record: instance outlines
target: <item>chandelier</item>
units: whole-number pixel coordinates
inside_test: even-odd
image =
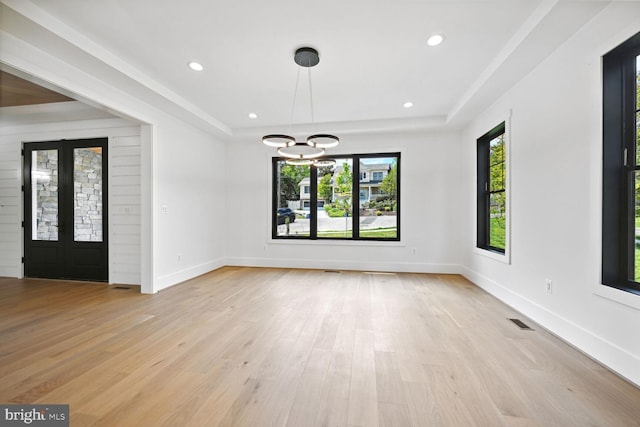
[[[291,164],[300,165],[334,163],[332,160],[318,159],[325,154],[325,149],[334,147],[339,144],[339,137],[328,134],[313,134],[307,137],[305,141],[298,141],[292,136],[284,134],[271,134],[263,136],[262,141],[265,145],[276,148],[279,154],[287,159],[287,163]],[[296,50],[294,57],[295,63],[299,66],[297,74],[296,83],[293,98],[291,113],[291,124],[293,121],[293,117],[300,73],[303,66],[308,70],[309,89],[310,109],[311,113],[312,131],[315,128],[313,104],[313,96],[311,80],[311,68],[319,63],[319,56],[317,50],[309,47],[303,47]]]

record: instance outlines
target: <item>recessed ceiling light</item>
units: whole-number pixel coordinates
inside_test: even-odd
[[[203,65],[197,62],[191,61],[193,62],[189,62],[188,65],[191,69],[197,71],[201,71],[204,69]]]
[[[409,108],[413,107],[414,104],[413,103],[409,101],[410,102],[405,102],[403,105],[404,108]]]
[[[427,43],[430,46],[436,46],[440,44],[444,41],[444,35],[440,34],[434,34],[428,38]]]
[[[252,112],[248,114],[248,117],[252,119],[255,119],[259,116],[255,113]]]

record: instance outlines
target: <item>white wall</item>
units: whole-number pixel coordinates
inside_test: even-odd
[[[464,274],[473,281],[577,347],[634,382],[640,385],[640,297],[600,286],[601,155],[602,151],[601,104],[601,56],[640,30],[640,3],[613,3],[536,68],[468,127],[464,136],[464,164],[466,189],[463,254]],[[511,110],[511,265],[478,254],[475,250],[475,161],[476,139],[499,123]],[[546,293],[545,282],[547,278],[553,280],[553,294]]]
[[[276,154],[274,149],[263,147],[259,136],[228,145],[228,196],[227,263],[233,265],[265,266],[424,272],[458,272],[459,257],[459,224],[462,219],[460,208],[463,175],[459,161],[460,151],[459,136],[456,132],[436,133],[425,132],[387,135],[342,135],[340,147],[328,151],[332,153],[368,153],[401,151],[401,242],[360,242],[271,240],[271,156]]]
[[[157,152],[155,158],[157,177],[155,184],[156,201],[154,205],[157,215],[156,227],[157,231],[154,239],[157,285],[158,290],[220,267],[224,265],[225,248],[226,208],[225,178],[227,171],[224,145],[212,139],[210,135],[188,126],[175,126],[175,124],[163,123],[157,127]]]

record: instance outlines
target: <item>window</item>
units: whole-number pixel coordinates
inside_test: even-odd
[[[389,240],[396,241],[400,240],[399,206],[400,196],[400,184],[399,179],[400,153],[344,155],[334,157],[335,165],[327,167],[303,166],[288,165],[283,158],[273,158],[273,198],[272,237],[283,239],[306,239]],[[289,208],[294,215],[286,221],[282,216],[282,208]],[[367,181],[366,176],[373,177],[376,172],[380,174],[378,180]],[[382,171],[388,171],[386,177]]]
[[[310,177],[311,171],[309,166],[303,166],[289,165],[283,161],[277,163],[274,168],[274,174],[275,174],[273,195],[274,199],[274,229],[278,236],[289,236],[293,234],[299,237],[310,236],[310,224],[304,213],[308,211],[310,200],[304,200],[304,191],[300,191],[301,183],[303,187],[305,182],[310,182]]]
[[[382,181],[383,177],[383,172],[379,171],[375,171],[373,172],[372,173],[372,181]]]
[[[603,57],[603,175],[602,280],[603,284],[640,294],[640,45],[640,32]]]
[[[507,210],[506,212],[507,195],[506,191],[507,175],[505,130],[505,123],[503,122],[477,140],[477,247],[483,249],[504,254],[506,250]]]

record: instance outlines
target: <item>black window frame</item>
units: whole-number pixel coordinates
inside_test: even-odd
[[[278,208],[278,191],[277,187],[278,173],[278,162],[288,160],[282,157],[272,157],[272,200],[271,237],[275,240],[303,240],[332,241],[336,240],[347,241],[380,241],[397,242],[401,241],[401,152],[385,152],[381,153],[346,154],[329,156],[327,159],[352,159],[352,177],[360,177],[360,160],[370,158],[397,158],[396,182],[396,237],[389,238],[371,237],[360,237],[359,196],[360,179],[352,179],[352,211],[350,216],[352,220],[352,237],[317,237],[317,213],[316,209],[310,209],[310,232],[308,236],[300,235],[278,235],[278,228],[276,212]],[[317,169],[313,164],[310,168],[310,206],[317,206],[317,188],[318,178]]]
[[[640,295],[640,283],[633,280],[635,260],[635,190],[634,175],[640,172],[640,162],[636,161],[636,117],[637,111],[636,90],[630,90],[630,85],[637,89],[636,76],[636,59],[640,52],[640,32],[603,56],[602,66],[603,88],[603,160],[602,217],[602,284]]]
[[[505,155],[508,155],[508,148],[506,138],[506,122],[504,121],[477,139],[477,248],[496,253],[501,255],[505,255],[508,248],[507,228],[509,223],[508,210],[504,211],[507,225],[505,228],[505,248],[501,248],[490,245],[490,200],[491,194],[498,192],[505,192],[505,204],[508,203],[507,183],[509,178],[507,169],[506,171],[507,175],[504,181],[504,187],[498,191],[492,191],[489,184],[490,174],[490,142],[501,135],[505,135]],[[505,159],[505,169],[506,167],[506,157]]]

